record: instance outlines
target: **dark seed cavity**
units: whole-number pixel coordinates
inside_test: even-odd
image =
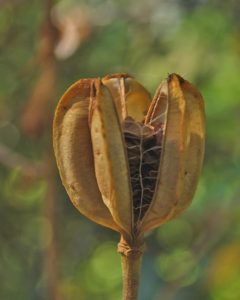
[[[157,130],[151,126],[145,125],[135,121],[132,118],[128,117],[123,121],[123,130],[129,165],[131,186],[133,197],[133,205],[134,225],[136,226],[142,219],[149,207],[153,198],[157,179],[162,146],[160,141],[163,133],[161,126],[158,126]]]

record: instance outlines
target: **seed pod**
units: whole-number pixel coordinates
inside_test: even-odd
[[[88,125],[88,119],[90,98],[90,94],[92,86],[92,80],[84,79],[77,82],[70,87],[63,96],[57,107],[55,114],[53,130],[53,142],[56,159],[62,181],[65,188],[73,204],[83,215],[100,224],[116,230],[119,230],[106,206],[104,204],[96,180],[94,166],[94,159],[92,151],[92,146],[89,126]]]
[[[131,240],[144,232],[159,226],[184,210],[192,200],[198,181],[203,159],[204,147],[204,112],[203,99],[195,87],[176,74],[169,75],[168,79],[162,82],[152,102],[148,92],[140,84],[127,74],[116,74],[100,79],[82,79],[69,88],[60,101],[56,110],[53,129],[54,149],[62,181],[74,205],[86,216],[96,222],[120,232]]]
[[[196,189],[203,161],[205,125],[204,110],[203,100],[200,94],[195,87],[183,79],[178,75],[172,73],[168,78],[159,88],[153,101],[152,106],[156,110],[152,109],[146,119],[146,122],[150,122],[156,118],[159,114],[158,109],[161,109],[161,101],[167,103],[163,106],[167,106],[165,129],[163,141],[163,150],[159,167],[159,173],[157,181],[155,193],[150,208],[142,221],[141,230],[146,231],[160,225],[178,214],[190,204]]]

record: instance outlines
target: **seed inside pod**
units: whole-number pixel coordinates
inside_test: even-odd
[[[139,122],[134,121],[131,117],[127,117],[123,123],[123,131],[128,159],[133,199],[133,209],[134,223],[135,225],[141,220],[148,209],[153,198],[158,172],[159,165],[162,146],[161,143],[162,139],[158,137],[163,135],[162,127],[160,127],[156,133],[153,127]]]
[[[130,180],[132,189],[133,201],[133,209],[134,225],[136,229],[149,208],[154,195],[157,180],[159,172],[159,167],[161,156],[165,125],[167,107],[164,102],[166,95],[161,93],[158,98],[161,100],[156,102],[152,110],[159,110],[159,106],[161,101],[161,106],[162,112],[157,114],[157,118],[154,118],[155,114],[150,118],[144,122],[136,122],[133,118],[129,117],[126,118],[123,123],[123,131],[127,153],[130,175]]]
[[[120,76],[116,74],[103,79],[104,84],[107,86],[115,100],[115,105],[122,128],[123,140],[126,151],[129,174],[129,178],[132,195],[132,205],[133,227],[136,231],[142,220],[150,205],[154,195],[159,169],[163,137],[165,127],[167,106],[166,89],[160,90],[152,103],[150,94],[137,82],[130,76],[126,74]],[[150,104],[150,109],[147,116],[146,115]]]
[[[204,149],[204,105],[201,95],[194,86],[176,74],[172,74],[160,84],[153,99],[145,88],[132,77],[127,74],[113,74],[100,79],[83,79],[75,83],[63,96],[57,108],[54,121],[54,148],[62,180],[71,200],[79,209],[82,213],[94,221],[118,231],[129,241],[133,241],[143,233],[149,231],[173,218],[184,210],[190,203],[195,192],[202,165]]]

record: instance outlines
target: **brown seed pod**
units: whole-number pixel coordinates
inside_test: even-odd
[[[171,219],[185,209],[191,201],[195,192],[203,160],[204,146],[204,110],[203,99],[195,87],[176,74],[171,74],[159,87],[153,100],[143,86],[127,74],[116,74],[100,79],[82,79],[71,86],[63,96],[56,109],[53,130],[54,149],[61,178],[71,200],[80,212],[95,222],[118,231],[130,241]]]
[[[72,202],[81,213],[92,220],[100,224],[111,228],[117,230],[119,229],[107,208],[104,204],[96,180],[94,165],[94,161],[90,131],[88,123],[88,119],[90,98],[90,94],[92,86],[92,79],[84,79],[77,82],[70,87],[63,96],[57,107],[54,120],[53,133],[53,143],[58,167],[63,184]]]

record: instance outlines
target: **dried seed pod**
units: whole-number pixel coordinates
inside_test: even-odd
[[[94,91],[97,91],[91,96],[90,113],[90,120],[91,136],[93,147],[93,151],[95,166],[95,171],[99,189],[101,193],[103,201],[108,208],[115,222],[124,230],[129,234],[131,234],[132,226],[132,212],[131,193],[128,172],[128,162],[125,153],[124,141],[122,137],[121,127],[115,107],[114,101],[106,87],[101,84],[100,80],[95,80],[94,85]]]
[[[90,132],[88,124],[88,118],[90,98],[92,83],[92,79],[83,79],[72,85],[66,92],[61,99],[57,107],[54,120],[53,131],[53,142],[56,159],[62,181],[65,188],[72,202],[79,211],[87,217],[96,222],[102,225],[109,227],[118,231],[119,230],[107,208],[102,201],[102,197],[99,191],[95,175],[94,162]]]
[[[168,79],[162,82],[152,102],[149,93],[140,84],[127,74],[116,74],[100,79],[83,79],[76,83],[65,93],[57,107],[54,123],[54,148],[61,177],[70,198],[77,208],[85,215],[96,222],[120,232],[130,240],[134,240],[144,232],[162,224],[182,211],[191,201],[196,188],[203,160],[204,146],[204,113],[203,100],[199,92],[188,82],[176,74],[169,75]]]
[[[161,110],[161,101],[166,102],[167,107],[165,129],[163,141],[163,151],[162,153],[155,193],[150,207],[142,222],[140,230],[145,231],[160,225],[173,217],[179,213],[190,204],[196,189],[203,161],[204,147],[205,124],[203,100],[200,94],[195,87],[176,74],[172,74],[168,78],[160,87],[156,94],[152,105],[156,110],[152,109],[147,117],[146,122],[150,122],[156,119],[159,114],[158,105]]]

